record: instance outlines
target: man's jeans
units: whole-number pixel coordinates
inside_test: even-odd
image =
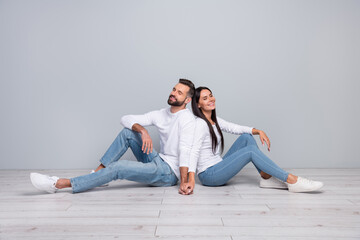
[[[250,162],[254,164],[256,168],[259,173],[262,171],[279,179],[284,182],[286,182],[289,173],[283,170],[279,167],[259,149],[253,136],[249,134],[242,134],[234,143],[227,153],[224,156],[222,161],[208,168],[202,172],[198,175],[199,179],[203,185],[210,186],[220,186],[225,184],[240,171],[246,165]]]
[[[167,163],[163,161],[155,150],[148,154],[142,152],[142,142],[140,134],[131,130],[124,128],[119,134],[101,159],[100,162],[106,167],[92,174],[90,174],[73,178],[70,179],[72,187],[73,193],[81,192],[107,183],[117,179],[124,179],[149,184],[153,186],[169,186],[176,185],[178,180],[175,174]],[[138,161],[122,160],[118,161],[126,151],[130,147],[135,156]]]

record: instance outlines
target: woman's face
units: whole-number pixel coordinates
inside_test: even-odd
[[[206,111],[206,112],[211,111],[215,109],[215,101],[216,101],[214,96],[212,95],[211,91],[210,91],[206,89],[202,89],[200,93],[200,97],[199,99],[198,106],[203,112]]]

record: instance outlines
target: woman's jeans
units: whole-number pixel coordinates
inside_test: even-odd
[[[222,161],[208,168],[202,172],[198,175],[199,179],[203,185],[210,186],[218,186],[226,184],[227,182],[239,172],[240,172],[242,168],[250,162],[254,164],[259,173],[262,171],[277,178],[285,183],[289,173],[288,173],[280,168],[259,149],[255,140],[251,134],[242,134],[234,143],[229,150],[224,156]]]
[[[117,179],[124,179],[149,184],[153,186],[169,186],[176,185],[178,180],[175,174],[167,163],[161,159],[161,158],[155,150],[148,154],[145,153],[141,150],[142,146],[142,140],[140,134],[129,129],[124,128],[119,134],[101,159],[100,161],[105,167],[97,172],[73,178],[70,179],[72,187],[73,193],[81,192],[107,183]],[[137,159],[137,161],[123,160],[118,161],[122,155],[126,152],[129,146]]]

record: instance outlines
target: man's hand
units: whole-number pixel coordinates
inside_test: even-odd
[[[179,193],[183,195],[188,195],[193,194],[193,192],[195,185],[195,172],[189,172],[187,173],[188,168],[186,167],[182,167],[180,168],[181,176],[182,176],[181,183],[179,189]]]
[[[153,147],[152,139],[151,138],[146,129],[139,124],[135,123],[132,127],[132,131],[133,130],[140,133],[141,134],[142,142],[142,149],[143,153],[148,153],[146,154],[152,153]]]
[[[193,190],[195,185],[195,182],[188,182],[184,183],[181,183],[179,189],[179,193],[183,195],[189,195],[193,194]]]
[[[148,153],[146,154],[152,153],[153,147],[152,139],[151,138],[147,131],[147,130],[141,132],[142,144],[142,149],[143,153]]]

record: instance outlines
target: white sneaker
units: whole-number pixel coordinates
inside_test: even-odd
[[[107,183],[105,184],[104,184],[98,187],[106,187],[110,185]],[[91,170],[90,174],[95,173],[95,170]]]
[[[297,182],[293,184],[287,183],[288,189],[291,192],[309,192],[318,190],[323,187],[323,183],[319,181],[315,181],[300,177],[298,177]]]
[[[50,176],[37,173],[31,173],[30,176],[31,181],[34,187],[40,190],[45,191],[49,193],[54,193],[59,189],[55,187],[55,186],[59,178],[55,176],[51,177]]]
[[[265,179],[261,177],[260,183],[260,187],[263,188],[269,188],[284,189],[288,189],[288,187],[285,183],[274,177],[270,177],[269,179]]]

